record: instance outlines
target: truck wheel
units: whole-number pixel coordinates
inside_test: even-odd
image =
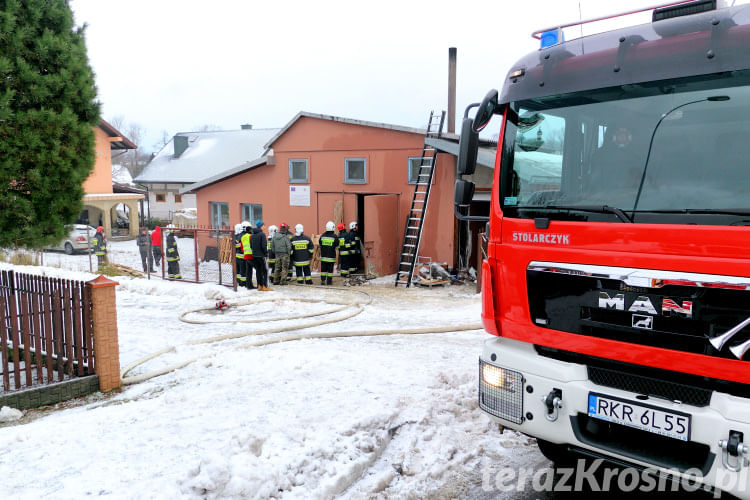
[[[572,453],[568,450],[566,445],[562,444],[556,444],[543,440],[537,439],[537,443],[540,451],[547,459],[553,462],[556,467],[567,467],[575,464],[575,458]]]
[[[74,251],[72,244],[68,242],[66,242],[64,246],[64,250],[67,255],[72,255]]]

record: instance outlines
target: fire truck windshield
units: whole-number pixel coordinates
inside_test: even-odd
[[[702,214],[700,223],[733,224],[750,210],[750,70],[616,87],[539,98],[511,103],[504,138],[502,161],[501,202],[506,216],[526,218],[541,217],[578,220],[689,223],[696,213]]]

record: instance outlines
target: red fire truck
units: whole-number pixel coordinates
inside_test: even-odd
[[[677,478],[689,476],[719,490],[750,499],[747,452],[750,439],[750,253],[750,4],[717,9],[715,1],[675,2],[652,11],[652,23],[561,41],[562,25],[534,33],[546,45],[516,62],[499,92],[491,91],[463,126],[459,151],[459,175],[472,175],[476,164],[478,134],[494,115],[501,118],[487,236],[486,258],[482,264],[482,319],[487,332],[496,337],[486,342],[479,360],[479,407],[502,425],[537,438],[542,453],[558,462],[575,455],[595,457]],[[456,216],[464,220],[482,220],[467,212],[475,184],[459,177],[455,189]]]

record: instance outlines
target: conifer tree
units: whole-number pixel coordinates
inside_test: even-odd
[[[89,66],[84,39],[84,28],[75,27],[68,0],[0,0],[0,247],[21,247],[38,248],[61,239],[65,233],[64,225],[74,221],[82,210],[83,184],[94,166],[94,128],[100,120],[93,72]]]

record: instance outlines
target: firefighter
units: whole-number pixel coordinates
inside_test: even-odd
[[[171,279],[182,279],[180,272],[179,260],[180,260],[177,244],[177,242],[173,229],[168,229],[166,241],[167,248],[166,252],[167,268],[167,277]]]
[[[277,226],[273,225],[268,227],[267,244],[267,252],[268,256],[267,261],[267,273],[268,279],[273,285],[273,275],[275,264],[275,254],[272,248],[272,240],[274,235],[278,230]]]
[[[339,264],[340,273],[342,278],[347,278],[349,275],[349,257],[348,234],[344,223],[339,223],[337,227],[339,234],[338,233]]]
[[[281,222],[279,232],[275,233],[271,243],[276,260],[274,270],[273,279],[273,283],[277,285],[286,285],[286,277],[289,267],[290,259],[290,255],[292,251],[292,246],[288,234],[288,227],[286,223]]]
[[[349,230],[350,256],[349,269],[350,275],[356,273],[359,268],[359,263],[361,255],[361,250],[360,239],[358,233],[358,224],[355,220],[349,223]]]
[[[96,233],[93,239],[93,249],[98,261],[98,271],[102,268],[107,265],[107,257],[106,238],[104,234],[104,228],[101,226],[97,226]]]
[[[245,265],[244,256],[241,239],[243,231],[242,224],[238,223],[234,227],[235,257],[237,286],[241,287],[245,287],[245,271],[244,267]]]
[[[333,221],[326,222],[326,231],[320,236],[321,272],[321,285],[332,285],[333,271],[336,259],[336,250],[338,247],[339,241],[335,231],[335,225]]]
[[[260,291],[272,291],[268,286],[266,262],[267,250],[267,241],[265,233],[262,230],[264,223],[262,220],[257,220],[255,229],[253,227],[253,233],[251,237],[251,245],[253,253],[253,264],[256,272],[257,288]]]
[[[245,275],[244,286],[248,289],[254,289],[255,287],[252,282],[253,272],[254,267],[252,262],[253,254],[251,245],[252,227],[250,223],[246,221],[242,221],[243,232],[241,236],[241,241],[243,253],[244,267]]]
[[[290,251],[290,264],[287,273],[286,280],[287,282],[291,282],[293,274],[293,259],[294,251],[293,253],[293,248],[292,246],[292,251]],[[287,236],[291,245],[291,242],[295,235],[290,232],[287,232]]]
[[[292,259],[294,263],[296,274],[296,278],[298,285],[303,283],[313,285],[310,268],[310,260],[312,256],[314,248],[312,241],[308,236],[304,234],[304,228],[302,224],[295,225],[295,235],[291,241],[293,249],[293,255]]]

